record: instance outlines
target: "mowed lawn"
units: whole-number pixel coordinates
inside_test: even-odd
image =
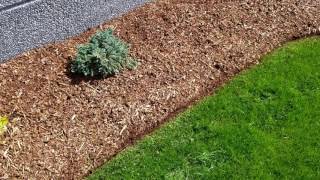
[[[223,87],[216,91],[214,95],[206,98],[152,134],[140,141],[134,146],[126,150],[92,174],[88,179],[238,179],[320,179],[320,37],[316,37],[289,43],[263,59],[261,64],[240,74]]]

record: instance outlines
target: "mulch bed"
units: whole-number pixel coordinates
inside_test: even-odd
[[[320,2],[315,0],[280,0],[258,1],[247,0],[222,2],[217,0],[161,0],[148,4],[112,21],[90,30],[76,37],[27,52],[18,57],[0,65],[0,114],[10,115],[11,123],[8,131],[0,141],[0,177],[21,178],[46,178],[77,179],[86,175],[139,138],[157,127],[181,109],[207,94],[242,70],[259,63],[260,57],[289,40],[311,35],[320,34]],[[70,60],[75,54],[76,45],[86,42],[90,36],[100,29],[104,29],[110,27],[114,28],[116,34],[131,45],[131,54],[141,62],[137,70],[131,71],[127,70],[117,76],[104,79],[87,79],[69,76],[67,68]]]

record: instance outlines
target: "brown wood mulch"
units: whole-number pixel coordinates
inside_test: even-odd
[[[82,177],[112,157],[135,140],[158,126],[182,108],[202,97],[242,70],[259,62],[260,57],[286,41],[314,34],[319,34],[320,22],[320,0],[270,0],[266,1],[254,0],[229,1],[215,0],[160,0],[148,4],[99,27],[67,40],[30,51],[6,63],[0,65],[0,114],[10,115],[11,121],[8,131],[0,141],[0,177],[5,178],[69,179]],[[132,55],[140,60],[140,66],[134,71],[126,71],[116,76],[101,80],[93,79],[85,79],[69,76],[67,68],[70,58],[75,55],[75,46],[86,41],[97,30],[113,27],[119,37],[131,44]]]

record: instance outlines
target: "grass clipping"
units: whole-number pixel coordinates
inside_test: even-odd
[[[9,123],[9,121],[8,117],[4,116],[0,116],[0,136],[1,136],[6,132],[8,123]]]

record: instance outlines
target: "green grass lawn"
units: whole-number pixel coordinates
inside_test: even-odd
[[[167,124],[159,130],[145,138],[136,145],[123,152],[92,174],[88,179],[224,179],[320,179],[320,38],[313,38],[289,43],[264,58],[262,64],[242,73],[216,92],[213,96],[208,97]]]

